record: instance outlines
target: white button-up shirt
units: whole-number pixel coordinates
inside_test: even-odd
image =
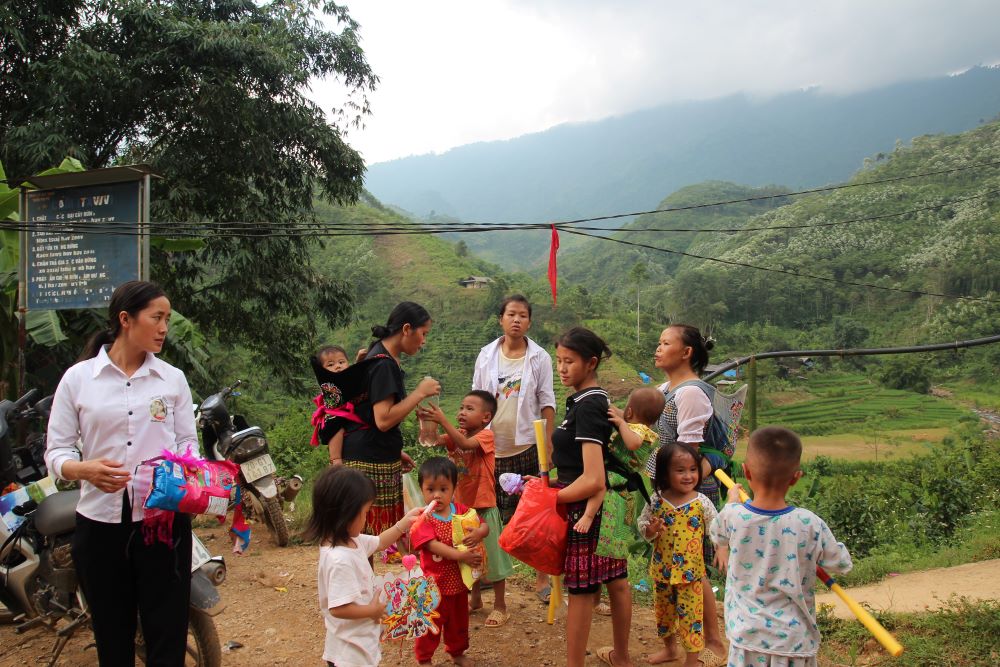
[[[183,372],[148,353],[144,362],[132,377],[128,377],[108,357],[106,346],[94,358],[77,363],[65,372],[56,391],[49,419],[45,460],[50,472],[62,480],[62,464],[68,460],[78,461],[105,458],[123,463],[124,470],[135,476],[137,466],[144,461],[160,456],[164,449],[182,453],[189,442],[197,452],[197,436],[190,389]],[[81,496],[77,509],[80,514],[93,520],[108,523],[120,523],[123,504],[122,492],[128,491],[134,522],[143,519],[143,498],[136,498],[131,480],[123,491],[105,493],[88,482],[81,480]]]
[[[517,400],[517,417],[515,437],[515,448],[522,451],[536,442],[533,421],[541,417],[541,410],[547,407],[555,409],[552,363],[549,353],[527,337],[527,347],[519,394]],[[503,335],[481,349],[476,362],[472,386],[473,390],[485,390],[496,397],[499,390],[499,360]]]

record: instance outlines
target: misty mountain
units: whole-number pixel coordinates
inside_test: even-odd
[[[729,181],[757,187],[778,183],[795,189],[843,181],[862,166],[863,159],[920,135],[963,132],[1000,114],[1000,68],[975,68],[960,75],[903,83],[850,95],[831,95],[816,89],[779,95],[762,101],[741,94],[713,100],[673,104],[594,122],[567,124],[506,141],[484,142],[459,147],[440,155],[416,156],[370,165],[365,186],[383,202],[401,207],[418,216],[445,215],[467,221],[540,222],[655,208],[665,194],[703,181]],[[523,267],[538,258],[523,250],[538,243],[512,243],[509,235],[501,247],[491,235],[463,235],[472,250],[493,260]]]

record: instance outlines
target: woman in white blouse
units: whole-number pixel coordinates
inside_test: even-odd
[[[136,280],[117,287],[110,301],[108,328],[91,338],[78,363],[65,372],[56,392],[48,425],[46,460],[49,470],[60,479],[80,481],[81,493],[72,548],[78,579],[90,608],[99,660],[102,665],[134,665],[134,644],[137,619],[141,623],[148,664],[179,665],[184,663],[190,587],[191,539],[190,517],[176,513],[169,544],[155,539],[147,544],[142,531],[143,499],[133,490],[133,475],[140,462],[160,456],[163,450],[183,451],[188,443],[198,446],[191,394],[183,372],[157,358],[166,338],[171,310],[168,298],[156,284]]]

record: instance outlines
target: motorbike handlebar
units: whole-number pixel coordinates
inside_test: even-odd
[[[243,379],[237,379],[233,384],[225,388],[222,393],[226,397],[231,396],[236,389],[243,383]]]
[[[40,393],[36,387],[29,390],[14,403],[11,409],[15,411],[19,410],[32,400]]]

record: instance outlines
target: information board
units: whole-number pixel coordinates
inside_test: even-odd
[[[27,305],[28,310],[49,310],[103,307],[107,305],[115,288],[122,283],[140,278],[141,238],[138,234],[141,202],[140,180],[102,185],[30,191],[26,193],[25,218],[29,225],[26,253]],[[76,228],[70,231],[58,229],[70,223]],[[113,229],[121,233],[109,233]]]

